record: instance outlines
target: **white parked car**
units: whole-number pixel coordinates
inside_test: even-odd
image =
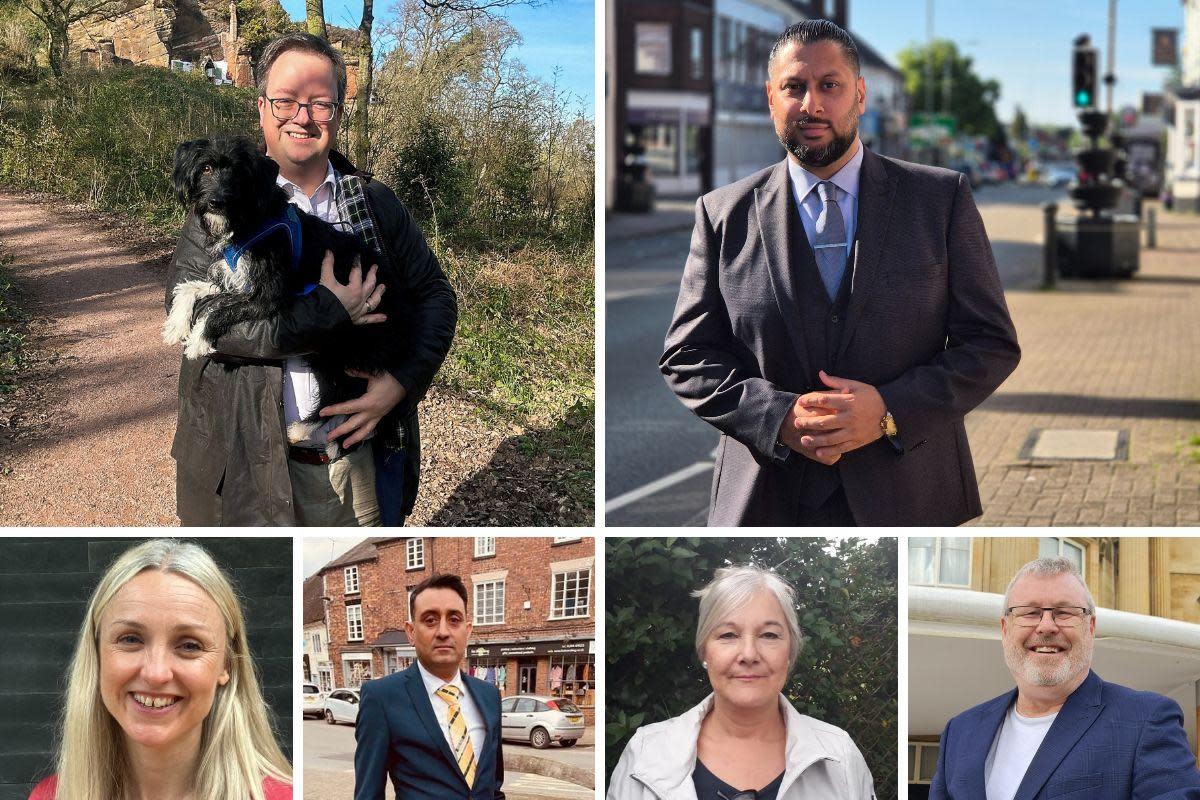
[[[323,708],[324,694],[316,684],[305,682],[302,685],[302,717],[314,716],[318,717],[322,716]]]
[[[584,714],[573,702],[560,697],[518,695],[506,698],[501,702],[502,722],[502,737],[507,740],[524,741],[539,749],[547,748],[554,740],[564,747],[572,747],[585,731]]]
[[[359,707],[359,691],[354,689],[334,688],[325,697],[323,707],[323,714],[327,723],[332,724],[342,722],[356,724]]]

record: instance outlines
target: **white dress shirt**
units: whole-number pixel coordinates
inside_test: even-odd
[[[846,253],[848,257],[855,238],[861,167],[863,158],[863,148],[860,142],[854,155],[841,169],[830,178],[821,180],[788,157],[788,169],[794,196],[809,244],[814,242],[816,221],[822,210],[822,203],[819,195],[815,190],[816,185],[823,180],[828,180],[842,190],[839,194],[838,205],[843,218],[846,234]]]
[[[1013,800],[1020,785],[1033,759],[1057,716],[1058,712],[1040,717],[1025,717],[1016,712],[1015,705],[1010,709],[991,746],[985,765],[986,800]]]
[[[319,395],[317,381],[304,356],[286,358],[283,387],[284,417],[286,425],[311,417],[318,409]],[[306,195],[303,190],[280,174],[277,178],[277,184],[284,189],[290,202],[301,210],[336,226],[341,220],[336,201],[335,188],[338,175],[329,163],[325,178],[312,195]],[[297,444],[307,447],[324,448],[327,433],[343,421],[346,416],[338,415],[327,420],[312,435],[308,440]]]
[[[436,694],[437,690],[448,683],[457,687],[460,693],[459,703],[474,750],[476,760],[478,764],[486,738],[486,727],[481,713],[466,688],[460,671],[456,670],[453,680],[445,681],[427,671],[418,659],[418,668],[440,727],[448,745],[453,749],[449,727],[449,705],[445,700]]]

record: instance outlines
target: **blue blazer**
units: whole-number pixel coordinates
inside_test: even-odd
[[[1102,680],[1091,670],[1085,680],[1066,700],[1032,761],[1014,800],[1200,800],[1200,772],[1185,735],[1181,710],[1175,701],[1155,693],[1136,691]],[[985,800],[985,763],[995,737],[1017,694],[1016,689],[951,718],[941,738],[939,758],[929,797],[933,800]]]
[[[469,788],[455,760],[437,719],[418,668],[415,663],[405,671],[363,684],[360,691],[360,706],[356,724],[355,777],[354,800],[384,800],[386,776],[391,777],[397,800],[504,800],[500,700],[498,689],[490,684],[463,674],[464,685],[485,720],[486,738],[482,753],[476,753],[477,764],[474,786]]]

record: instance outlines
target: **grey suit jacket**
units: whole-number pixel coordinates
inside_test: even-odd
[[[861,168],[856,243],[847,274],[853,288],[833,374],[875,385],[898,424],[900,448],[882,439],[844,455],[837,466],[850,509],[859,525],[957,525],[983,513],[963,421],[966,413],[987,398],[1016,367],[1020,354],[987,236],[967,183],[960,173],[883,158],[866,149]],[[789,263],[788,214],[796,213],[785,161],[699,198],[690,251],[660,367],[669,386],[687,407],[721,431],[709,513],[709,525],[789,525],[799,518],[798,493],[810,460],[777,444],[779,427],[798,394],[824,387],[807,385],[805,377],[828,365],[810,364],[802,330],[794,269],[817,269],[806,240],[800,244],[804,264]]]

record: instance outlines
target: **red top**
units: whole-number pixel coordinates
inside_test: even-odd
[[[283,783],[267,776],[263,782],[263,789],[266,800],[293,800],[292,784]],[[56,776],[50,776],[38,784],[30,795],[29,800],[55,800],[57,781]]]

